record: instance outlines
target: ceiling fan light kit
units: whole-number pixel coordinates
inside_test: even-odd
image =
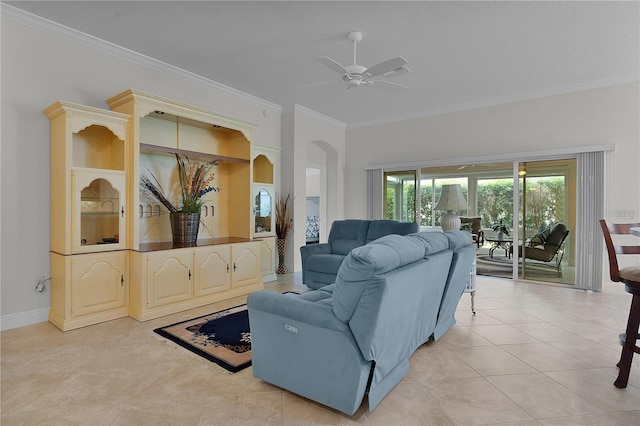
[[[353,43],[353,64],[346,67],[329,57],[319,57],[318,59],[328,67],[342,75],[342,81],[346,83],[347,89],[360,86],[371,86],[377,83],[381,83],[400,88],[406,88],[408,87],[398,83],[383,80],[372,80],[371,78],[379,76],[388,77],[393,77],[410,72],[410,69],[406,66],[407,62],[403,57],[396,57],[382,62],[369,68],[357,64],[357,43],[361,41],[363,37],[362,32],[352,31],[347,34],[347,39]]]

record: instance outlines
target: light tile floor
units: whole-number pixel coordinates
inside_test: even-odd
[[[243,303],[247,298],[238,298],[142,323],[126,318],[63,333],[47,322],[1,332],[1,425],[140,425],[295,424],[454,425],[518,424],[523,425],[640,425],[640,356],[635,357],[630,384],[625,390],[613,387],[620,350],[616,337],[624,328],[631,297],[618,285],[608,284],[602,293],[583,292],[563,287],[478,277],[475,317],[470,311],[469,294],[463,295],[457,314],[458,322],[440,341],[423,345],[413,354],[409,373],[388,395],[372,413],[364,405],[350,417],[253,378],[251,367],[233,375],[152,333],[154,328]],[[270,291],[306,290],[297,274],[286,274],[266,286]]]

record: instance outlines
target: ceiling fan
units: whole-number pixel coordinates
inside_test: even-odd
[[[329,57],[319,57],[318,59],[328,67],[342,75],[341,81],[347,84],[347,89],[360,86],[371,86],[380,83],[404,89],[409,88],[401,84],[384,80],[373,80],[372,78],[377,76],[392,77],[410,72],[410,69],[406,66],[407,62],[403,57],[397,57],[387,60],[368,68],[357,64],[357,43],[362,40],[362,32],[352,31],[347,34],[347,39],[353,43],[353,64],[346,67]],[[311,87],[332,84],[337,81],[329,81],[304,86]]]

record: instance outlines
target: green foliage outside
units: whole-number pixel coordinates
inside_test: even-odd
[[[538,229],[546,227],[556,222],[566,220],[565,207],[565,184],[563,176],[554,177],[532,178],[527,179],[527,196],[526,201],[527,209],[525,222],[528,229]],[[496,222],[502,219],[509,229],[513,229],[513,183],[512,179],[492,179],[488,180],[479,180],[477,186],[477,194],[478,214],[482,219],[482,228],[489,228]],[[415,209],[414,184],[407,184],[403,186],[401,218],[394,217],[394,188],[387,188],[386,218],[397,220],[413,221]],[[432,196],[433,187],[425,185],[421,189],[420,224],[429,226],[433,223],[438,227],[443,212],[435,211],[435,221],[431,222],[434,215]],[[435,190],[437,203],[437,196],[440,192],[441,185],[449,183],[445,180],[437,180]],[[468,200],[467,186],[463,184],[463,194]],[[458,212],[461,216],[466,212]]]

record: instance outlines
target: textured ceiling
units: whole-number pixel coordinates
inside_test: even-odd
[[[353,126],[363,125],[571,91],[636,80],[640,77],[640,3],[636,1],[488,2],[387,1],[379,2],[199,1],[129,1],[11,2],[5,3],[208,78],[222,84],[287,108],[298,104]],[[305,84],[339,79],[340,75],[318,61],[318,56],[329,56],[346,66],[352,63],[352,46],[345,36],[352,30],[363,32],[365,38],[358,46],[358,63],[368,67],[395,56],[406,58],[412,72],[391,79],[410,88],[401,92],[372,87],[361,87],[348,90],[342,83],[323,87],[299,88]]]

